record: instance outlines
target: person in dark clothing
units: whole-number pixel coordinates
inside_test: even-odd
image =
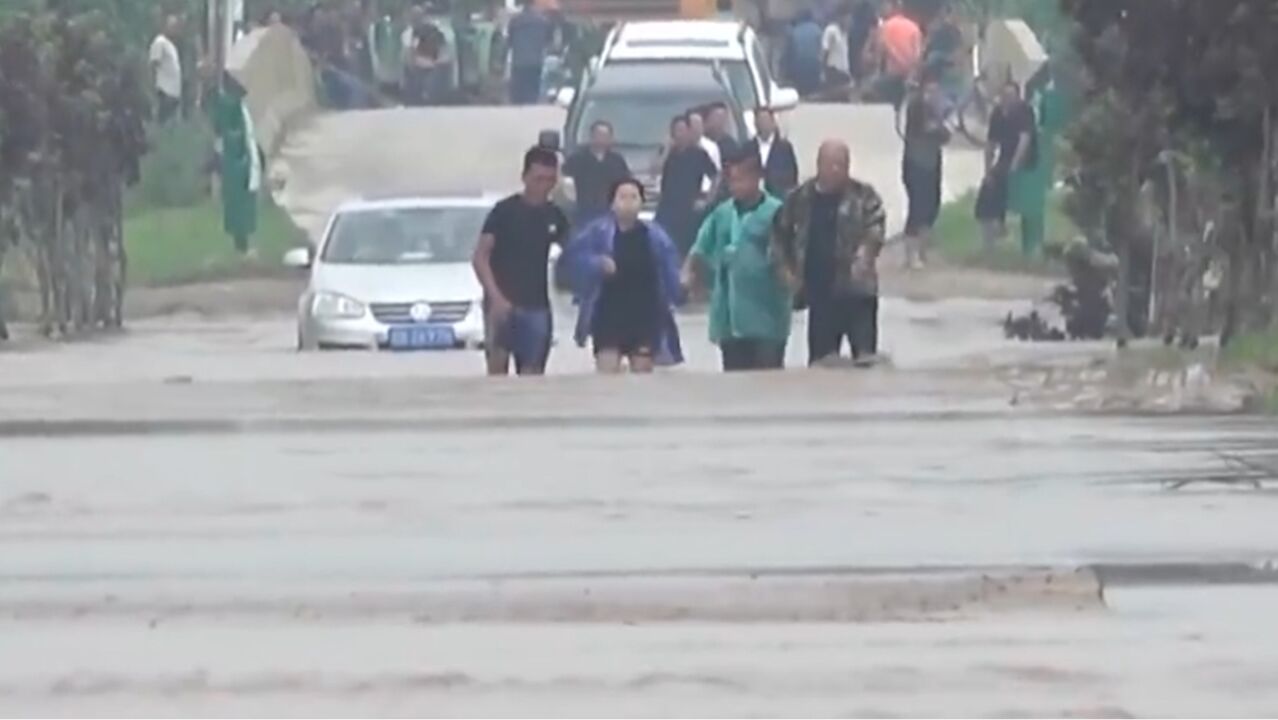
[[[821,47],[822,29],[810,10],[804,9],[797,15],[788,33],[785,54],[784,66],[787,74],[796,90],[804,96],[817,92],[821,89],[822,75]]]
[[[850,153],[846,144],[829,140],[819,148],[817,177],[799,186],[788,197],[775,219],[772,236],[771,256],[797,297],[797,305],[809,307],[808,328],[809,361],[812,365],[839,354],[844,338],[848,338],[854,361],[861,365],[873,364],[878,351],[878,288],[877,259],[884,242],[886,216],[881,197],[873,187],[849,177]]]
[[[764,185],[766,192],[782,200],[798,183],[799,170],[795,152],[791,143],[779,134],[775,113],[769,108],[760,107],[755,110],[756,137],[747,144],[745,152],[758,156],[764,169]]]
[[[986,146],[986,175],[979,190],[976,205],[976,217],[982,224],[986,249],[990,251],[1005,232],[1005,227],[1011,176],[1016,172],[1033,167],[1037,160],[1037,122],[1033,108],[1022,99],[1019,84],[1009,81],[1002,90],[999,103],[991,115]]]
[[[564,162],[564,174],[573,180],[576,196],[573,224],[579,228],[608,212],[611,202],[609,192],[618,182],[631,176],[631,172],[625,159],[613,149],[614,133],[612,125],[606,121],[597,121],[591,128],[590,144],[577,150]]]
[[[865,59],[867,47],[874,36],[879,23],[878,11],[873,0],[857,0],[852,8],[848,34],[849,71],[854,82],[858,84],[868,76],[873,68],[868,68]]]
[[[512,355],[519,375],[544,375],[550,349],[553,329],[549,299],[548,276],[549,249],[552,244],[564,245],[569,229],[568,219],[549,197],[558,181],[558,155],[551,149],[535,146],[524,155],[523,191],[498,202],[486,219],[472,262],[477,277],[484,291],[487,366],[489,375],[507,375]]]
[[[608,374],[621,372],[623,358],[633,373],[650,373],[656,364],[674,364],[682,361],[673,308],[682,301],[678,255],[672,241],[659,225],[646,223],[638,219],[644,200],[644,188],[639,181],[630,177],[613,184],[610,195],[611,214],[595,221],[576,237],[565,254],[574,285],[574,296],[580,309],[575,339],[583,346],[588,335],[593,341],[597,371]]]
[[[707,107],[705,117],[705,135],[718,146],[721,159],[736,156],[740,147],[740,143],[731,133],[729,126],[730,120],[728,108],[724,103],[718,102]]]
[[[522,10],[510,19],[507,31],[510,53],[510,103],[520,105],[535,104],[540,101],[542,76],[547,52],[553,39],[555,27],[551,18],[543,11],[535,6],[534,0],[527,0]]]
[[[943,147],[950,137],[944,123],[940,85],[936,78],[929,74],[907,107],[904,149],[902,167],[902,177],[908,200],[908,214],[905,228],[906,266],[913,269],[921,268],[927,259],[932,229],[938,217],[941,203],[943,168]]]
[[[718,178],[718,170],[709,156],[695,141],[687,116],[678,116],[671,121],[672,149],[668,152],[663,164],[660,187],[661,191],[655,219],[671,236],[682,254],[686,254],[694,242],[700,221],[700,216],[706,205],[705,197],[714,193],[702,194],[703,180]]]
[[[447,81],[450,68],[446,56],[447,39],[441,30],[430,19],[422,18],[414,27],[412,34],[413,46],[408,54],[408,63],[406,69],[405,97],[409,106],[422,106],[437,103],[442,99],[441,81]]]

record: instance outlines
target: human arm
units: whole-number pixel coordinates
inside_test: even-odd
[[[492,311],[498,317],[506,315],[513,309],[510,302],[501,291],[492,268],[491,260],[496,241],[495,236],[485,231],[481,236],[472,257],[472,264],[475,274],[483,289]]]
[[[796,241],[798,234],[798,219],[797,214],[798,199],[795,193],[791,193],[774,215],[769,235],[768,258],[778,278],[792,291],[798,290],[798,272],[796,252]]]
[[[698,268],[703,268],[711,264],[716,254],[716,213],[711,213],[701,224],[694,242],[683,265],[680,277],[682,287],[687,291],[696,286]]]
[[[780,152],[779,160],[781,164],[781,187],[787,194],[798,185],[799,177],[799,170],[797,158],[792,144],[787,140],[779,140],[773,151]]]
[[[663,227],[654,222],[648,225],[649,232],[653,247],[658,269],[668,296],[663,300],[673,306],[681,306],[686,302],[687,294],[681,276],[681,267],[679,259],[679,252],[675,244]]]
[[[1032,108],[1026,105],[1020,114],[1019,122],[1017,123],[1018,141],[1010,169],[1017,170],[1024,168],[1029,158],[1029,154],[1032,144],[1036,121],[1035,114]]]
[[[499,316],[508,314],[512,308],[511,302],[506,298],[499,285],[492,264],[492,259],[497,242],[497,236],[504,222],[504,203],[499,203],[488,215],[482,228],[480,238],[472,257],[472,266],[477,277],[494,313]]]
[[[862,224],[859,244],[857,250],[857,262],[862,263],[867,263],[871,265],[876,261],[885,243],[886,229],[886,214],[881,197],[874,188],[866,186],[864,196],[861,202],[861,220]]]

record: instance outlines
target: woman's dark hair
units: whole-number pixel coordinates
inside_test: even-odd
[[[553,169],[558,169],[559,163],[558,154],[552,149],[540,146],[535,146],[527,151],[524,156],[523,171],[525,175],[535,166],[540,166]]]
[[[633,177],[627,177],[613,183],[610,188],[609,197],[609,204],[615,202],[617,194],[621,188],[628,185],[636,188],[641,200],[646,202],[646,191],[641,181]]]

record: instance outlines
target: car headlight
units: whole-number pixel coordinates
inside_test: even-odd
[[[366,307],[363,303],[342,294],[329,292],[319,292],[314,297],[312,304],[312,312],[314,316],[322,318],[349,319],[357,319],[363,317],[366,312]]]

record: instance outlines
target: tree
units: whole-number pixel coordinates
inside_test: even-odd
[[[1278,78],[1264,71],[1278,63],[1278,4],[1265,0],[1062,0],[1062,8],[1076,24],[1075,46],[1086,73],[1083,116],[1070,136],[1081,172],[1092,183],[1122,192],[1155,175],[1162,150],[1176,150],[1176,138],[1202,139],[1232,172],[1226,173],[1226,195],[1234,200],[1223,204],[1220,241],[1228,254],[1226,326],[1222,339],[1226,343],[1236,330],[1261,326],[1272,320],[1278,279],[1274,266],[1274,214],[1276,122]],[[1098,205],[1119,210],[1119,224],[1108,229],[1117,249],[1125,248],[1138,229],[1124,218],[1127,195],[1101,199],[1107,194],[1094,186],[1082,188],[1078,202],[1095,213]],[[1096,135],[1112,133],[1114,143]]]
[[[0,22],[0,235],[6,243],[23,246],[36,265],[42,300],[42,326],[47,333],[120,326],[125,262],[122,229],[124,188],[137,180],[138,163],[146,145],[142,122],[149,109],[141,53],[130,50],[114,22],[100,7],[86,11],[69,9],[75,0],[49,0],[48,5]]]

